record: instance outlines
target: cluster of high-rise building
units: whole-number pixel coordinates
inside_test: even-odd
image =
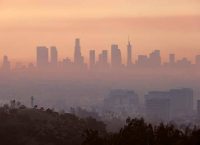
[[[94,69],[117,68],[127,68],[142,67],[146,68],[151,67],[159,67],[163,66],[168,67],[186,67],[194,65],[199,65],[200,67],[200,55],[197,55],[195,61],[196,59],[195,64],[193,64],[186,58],[185,57],[179,60],[176,60],[176,58],[175,54],[169,54],[169,61],[166,63],[162,63],[161,55],[160,54],[160,50],[155,50],[151,53],[149,55],[139,55],[134,64],[132,55],[133,51],[133,48],[130,41],[128,39],[127,49],[127,53],[126,64],[122,64],[122,56],[121,51],[118,45],[116,44],[111,44],[110,55],[108,50],[102,50],[102,52],[98,55],[97,55],[95,50],[89,50],[89,60],[88,65],[85,63],[84,58],[81,53],[81,49],[80,40],[79,38],[75,39],[74,55],[74,59],[73,61],[68,58],[64,59],[61,63],[65,64],[65,66],[73,66],[77,68],[77,67]],[[48,49],[45,47],[38,47],[37,50],[37,65],[38,67],[42,66],[46,67],[48,63]],[[51,56],[49,65],[50,64],[54,64],[54,66],[59,63],[57,58],[58,58],[57,50],[55,47],[51,47]]]
[[[146,118],[147,120],[155,122],[159,122],[162,121],[167,122],[169,121],[182,119],[183,120],[188,120],[192,119],[192,116],[200,117],[200,101],[197,101],[197,109],[194,108],[194,102],[193,104],[194,99],[193,90],[189,88],[183,88],[181,89],[172,89],[168,91],[153,91],[147,92],[149,93],[144,96],[144,106],[140,104],[139,97],[133,90],[127,90],[121,89],[111,90],[109,96],[104,99],[104,104],[103,109],[107,111],[108,113],[110,112],[114,112],[117,117],[125,117],[129,116],[134,117],[142,116]]]
[[[159,120],[167,121],[187,116],[191,116],[193,112],[193,90],[188,88],[184,88],[182,89],[174,89],[167,91],[153,91],[148,93],[145,97],[146,117],[150,120]]]
[[[63,59],[63,60],[61,63],[58,59],[58,51],[56,47],[54,46],[50,47],[50,55],[49,54],[49,49],[45,46],[41,46],[37,47],[36,54],[37,57],[36,62],[37,68],[46,68],[57,67],[61,64],[63,64],[63,66],[71,66],[82,67],[86,67],[86,64],[84,62],[84,58],[81,53],[80,39],[75,39],[74,56],[74,60],[72,61],[68,58]],[[50,58],[48,57],[50,56]]]
[[[54,46],[50,47],[50,49],[45,46],[38,46],[36,49],[36,62],[35,67],[34,66],[34,64],[30,64],[28,67],[31,67],[42,69],[47,68],[63,66],[64,67],[79,68],[100,69],[113,68],[117,69],[122,68],[133,68],[138,67],[142,68],[163,67],[181,67],[200,66],[200,55],[197,55],[195,59],[195,63],[193,64],[192,65],[191,61],[186,58],[185,57],[179,60],[176,60],[176,58],[175,54],[169,54],[169,61],[166,63],[162,63],[160,52],[160,50],[155,50],[151,53],[148,55],[138,55],[138,56],[133,63],[133,58],[132,54],[133,52],[133,48],[130,41],[128,39],[127,49],[127,53],[126,64],[122,64],[122,56],[121,51],[118,45],[116,44],[112,44],[111,47],[110,52],[107,50],[102,50],[102,52],[101,53],[97,55],[95,50],[89,50],[89,61],[87,65],[85,61],[84,57],[81,52],[81,48],[80,39],[76,38],[75,41],[74,52],[74,56],[73,60],[69,59],[68,57],[63,59],[62,61],[58,60],[58,51],[56,47]],[[10,70],[10,63],[7,56],[3,56],[3,69],[6,70]],[[23,68],[27,68],[27,67],[23,67]]]
[[[109,97],[105,98],[104,101],[103,109],[108,112],[117,112],[117,116],[124,117],[126,118],[128,116],[136,116],[139,112],[138,113],[139,103],[139,98],[138,94],[136,94],[133,90],[119,89],[115,89],[110,91]]]

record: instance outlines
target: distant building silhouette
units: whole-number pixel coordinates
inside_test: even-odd
[[[128,116],[133,116],[137,114],[139,103],[139,98],[137,94],[132,90],[120,89],[115,89],[110,91],[109,97],[105,98],[104,101],[104,108],[105,110],[113,112],[118,115],[121,116],[127,117]]]
[[[149,94],[145,96],[145,102],[146,116],[148,120],[153,121],[169,121],[170,115],[170,102],[169,98],[165,97],[165,92],[149,92]]]
[[[150,69],[154,68],[159,69],[163,69],[167,68],[169,71],[169,67],[173,67],[173,70],[177,70],[180,68],[188,69],[189,68],[200,68],[200,55],[195,56],[195,63],[193,63],[185,57],[181,59],[177,60],[176,59],[176,55],[174,54],[169,54],[168,62],[162,63],[161,55],[160,54],[160,50],[155,50],[148,55],[138,55],[138,58],[133,63],[132,56],[132,48],[133,48],[130,41],[128,39],[127,50],[127,55],[126,62],[124,65],[122,62],[122,57],[121,50],[119,49],[117,44],[112,44],[111,47],[111,51],[109,52],[108,50],[104,50],[98,55],[96,55],[96,51],[94,50],[90,50],[89,53],[89,66],[88,68],[92,68],[105,70],[111,66],[111,68],[124,68],[125,65],[128,68],[141,68]],[[65,68],[70,66],[70,69],[73,71],[79,69],[87,69],[87,64],[85,63],[84,62],[84,58],[82,54],[81,55],[81,50],[80,39],[76,37],[75,41],[74,52],[74,57],[72,61],[68,58],[64,58],[63,60],[59,61],[58,60],[58,51],[56,47],[57,46],[54,46],[50,47],[50,50],[47,47],[43,46],[38,46],[36,49],[36,64],[32,65],[26,65],[17,63],[15,69],[12,70],[19,70],[30,69],[30,67],[33,71],[34,66],[41,69],[42,68],[50,68],[50,66],[65,67]],[[9,61],[5,58],[3,61],[3,66],[4,70],[9,67]],[[111,54],[111,62],[109,62],[108,55],[109,54]],[[50,55],[49,56],[49,51],[50,51]],[[98,56],[98,61],[97,59]]]
[[[169,91],[170,102],[171,106],[171,117],[174,118],[181,116],[190,115],[193,111],[193,90],[189,88],[185,88],[181,89],[173,89]]]
[[[161,65],[161,61],[160,50],[155,50],[151,53],[150,53],[149,57],[146,55],[138,55],[138,60],[136,60],[136,66],[141,67],[147,68],[152,67],[160,67]]]
[[[150,52],[149,61],[149,65],[152,67],[157,67],[161,66],[161,61],[160,50],[157,50],[153,51],[151,54]]]
[[[146,95],[145,96],[146,108],[146,112],[147,118],[149,118],[151,120],[155,118],[157,121],[157,119],[164,120],[174,119],[192,114],[193,110],[193,90],[188,88],[184,88],[182,89],[173,89],[169,91],[154,91],[150,92]]]
[[[96,57],[95,50],[90,50],[89,53],[89,65],[91,69],[95,68],[96,62]]]
[[[37,67],[39,68],[43,68],[48,66],[48,48],[44,46],[41,46],[37,47]]]
[[[81,53],[80,40],[78,37],[76,40],[75,38],[75,44],[74,59],[74,64],[80,66],[82,66],[84,63],[84,58]]]
[[[121,67],[122,65],[121,51],[120,50],[118,47],[118,45],[114,44],[111,46],[111,63],[112,67],[117,68]]]
[[[50,60],[51,58],[50,62],[52,66],[57,66],[58,60],[58,55],[57,48],[54,46],[53,45],[50,49],[50,53],[51,57]]]
[[[136,65],[142,67],[147,67],[148,65],[148,57],[145,55],[138,55],[138,58],[136,62]]]
[[[129,40],[128,39],[127,52],[127,67],[131,67],[132,65],[132,46]]]
[[[108,68],[108,51],[106,50],[102,50],[102,51],[99,55],[98,64],[97,62],[97,67],[103,69]]]
[[[168,62],[166,62],[162,65],[165,67],[171,67],[169,68],[173,67],[173,68],[177,65],[176,61],[176,57],[175,54],[169,54],[169,58]]]

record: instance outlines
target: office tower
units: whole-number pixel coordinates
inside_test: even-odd
[[[182,117],[189,115],[193,112],[193,90],[188,88],[185,88],[181,89],[172,89],[169,91],[157,91],[149,92],[146,96],[145,94],[146,108],[146,112],[148,117],[152,119],[155,118],[159,118],[160,115],[165,115],[161,118],[165,119],[174,119]],[[170,104],[168,105],[163,102],[167,102]],[[170,111],[166,112],[165,111],[169,110]]]
[[[118,45],[114,44],[111,46],[111,63],[112,67],[121,67],[122,63],[121,52],[119,48],[118,49]]]
[[[148,96],[146,96],[145,104],[146,114],[147,119],[151,121],[158,121],[158,122],[162,121],[166,122],[164,121],[169,121],[170,106],[170,102],[169,99],[163,98],[148,98]]]
[[[169,54],[169,64],[171,65],[175,64],[175,60],[176,62],[175,58],[175,54]]]
[[[48,65],[48,48],[44,46],[41,46],[37,47],[37,67],[42,68],[49,66]]]
[[[151,121],[169,121],[170,117],[170,101],[169,97],[168,92],[160,91],[152,91],[145,95],[145,103],[146,117]]]
[[[127,67],[133,66],[132,65],[132,45],[131,47],[130,41],[128,41],[127,50]]]
[[[5,71],[9,71],[10,69],[10,61],[9,61],[7,56],[4,56],[3,59],[2,69]]]
[[[81,54],[80,40],[78,37],[76,40],[75,38],[75,45],[74,58],[74,63],[75,65],[79,65],[79,66],[84,64],[84,59],[82,55]]]
[[[191,114],[193,111],[193,90],[189,88],[184,88],[182,89],[173,89],[168,92],[169,94],[170,101],[171,105],[171,117],[174,118],[181,117],[187,115],[191,115]]]
[[[101,54],[101,60],[102,64],[107,66],[108,64],[108,51],[106,50],[102,50],[102,54],[101,52],[102,56]]]
[[[126,118],[126,117],[131,115],[132,116],[136,115],[138,112],[139,102],[139,98],[137,94],[132,90],[120,89],[113,89],[115,90],[111,90],[110,93],[108,97],[104,99],[104,108],[105,110],[113,112],[119,116],[122,116]]]
[[[141,66],[144,67],[148,65],[148,57],[145,55],[138,55],[138,60],[137,58],[136,64],[137,66]]]
[[[200,65],[200,55],[197,55],[195,58],[195,63],[196,65]]]
[[[150,54],[149,58],[148,62],[149,60],[149,65],[152,67],[159,67],[161,65],[161,61],[160,50],[155,50],[151,53]]]
[[[95,50],[90,50],[89,53],[89,60],[90,68],[94,68],[96,63],[96,61]]]
[[[103,68],[109,67],[108,66],[108,51],[106,50],[101,50],[103,51],[99,54],[98,67]]]
[[[52,66],[57,66],[58,59],[58,55],[57,48],[54,46],[53,45],[50,49],[50,56],[51,56],[50,60],[51,58],[50,62]]]

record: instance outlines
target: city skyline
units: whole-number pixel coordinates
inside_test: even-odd
[[[79,0],[0,0],[0,131],[2,140],[0,144],[33,145],[39,144],[56,145],[105,145],[109,144],[128,145],[162,145],[200,145],[200,13],[200,0]]]
[[[139,55],[135,56],[135,48],[128,37],[126,48],[126,56],[123,56],[127,61],[123,62],[122,57],[121,49],[118,44],[111,44],[110,49],[104,49],[99,53],[94,49],[88,50],[88,56],[84,56],[82,53],[82,43],[80,38],[76,38],[74,42],[74,57],[72,58],[66,56],[63,58],[59,58],[59,49],[55,46],[49,46],[51,47],[43,46],[36,46],[36,58],[34,62],[29,62],[28,65],[17,63],[15,67],[35,67],[40,68],[59,67],[62,65],[66,67],[71,68],[75,67],[95,69],[120,68],[125,68],[123,67],[131,68],[135,67],[152,68],[164,66],[167,67],[184,67],[186,68],[193,65],[200,66],[200,54],[196,54],[194,57],[194,62],[187,58],[188,57],[177,58],[177,54],[173,53],[169,53],[167,61],[163,61],[162,55],[161,54],[161,50],[156,49],[148,54]],[[12,63],[7,55],[3,56],[2,68],[8,71],[11,67],[11,63]]]
[[[134,42],[134,52],[132,60],[133,62],[137,60],[135,58],[139,55],[145,55],[150,53],[154,50],[156,50],[158,49],[162,51],[161,57],[162,55],[162,61],[164,62],[168,61],[168,54],[172,54],[175,53],[179,59],[186,57],[190,59],[194,64],[195,60],[195,55],[200,54],[200,46],[197,48],[190,48],[189,50],[189,47],[181,51],[177,51],[177,49],[165,49],[156,47],[148,48],[140,49],[137,44],[137,41],[132,41],[130,42]],[[5,51],[4,49],[0,49],[0,53],[3,55],[7,55],[11,56],[9,57],[11,61],[17,63],[21,62],[22,63],[27,64],[31,62],[34,63],[35,61],[35,48],[37,45],[36,43],[35,47],[32,47],[32,49],[29,49],[29,55],[23,55],[23,51],[22,53],[19,49],[20,54],[16,57],[15,53],[15,50]],[[65,47],[63,50],[64,45],[62,44],[54,45],[48,44],[50,45],[41,44],[42,47],[44,45],[50,47],[55,46],[58,48],[60,53],[59,54],[58,59],[61,59],[67,57],[73,60],[74,56],[74,52],[73,47],[74,49],[74,45],[72,42],[66,45],[71,46],[69,47]],[[92,49],[96,50],[96,52],[100,53],[104,50],[106,50],[110,48],[109,44],[110,45],[115,44],[110,41],[107,45],[105,42],[102,42],[103,45],[107,47],[99,49],[98,48],[100,47],[94,48],[96,47],[87,47],[86,45],[87,43],[83,41],[82,42],[82,53],[85,57],[85,62],[89,63],[89,56],[88,51],[90,51]],[[124,39],[122,44],[119,44],[123,41],[119,41],[119,43],[116,42],[120,49],[121,50],[122,60],[123,63],[127,63],[127,38],[126,40]],[[91,46],[91,44],[87,44],[90,46]]]
[[[142,52],[145,54],[149,54],[152,50],[157,49],[161,50],[163,54],[162,59],[167,60],[168,56],[164,54],[172,53],[176,53],[178,58],[185,56],[191,59],[193,59],[194,54],[200,53],[200,32],[199,28],[200,22],[200,2],[197,0],[184,0],[162,1],[154,0],[156,1],[144,0],[139,1],[133,0],[120,0],[116,1],[112,0],[108,2],[103,2],[99,0],[89,0],[83,1],[79,0],[71,1],[60,0],[56,1],[49,1],[31,0],[28,2],[24,0],[1,0],[0,3],[0,54],[5,54],[10,56],[11,61],[19,62],[18,61],[26,62],[34,61],[35,46],[40,45],[57,46],[59,49],[61,59],[67,56],[71,59],[73,58],[74,38],[79,37],[82,39],[83,56],[88,56],[88,51],[91,49],[95,49],[98,53],[109,48],[112,43],[117,43],[121,49],[123,63],[125,61],[127,36],[129,35],[131,41],[133,41],[135,49],[135,54],[138,55]]]

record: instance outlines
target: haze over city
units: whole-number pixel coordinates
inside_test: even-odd
[[[200,0],[111,0],[107,1],[96,0],[0,0],[0,135],[0,145],[36,145],[40,144],[63,145],[105,145],[110,144],[125,145],[199,145],[200,125]]]

